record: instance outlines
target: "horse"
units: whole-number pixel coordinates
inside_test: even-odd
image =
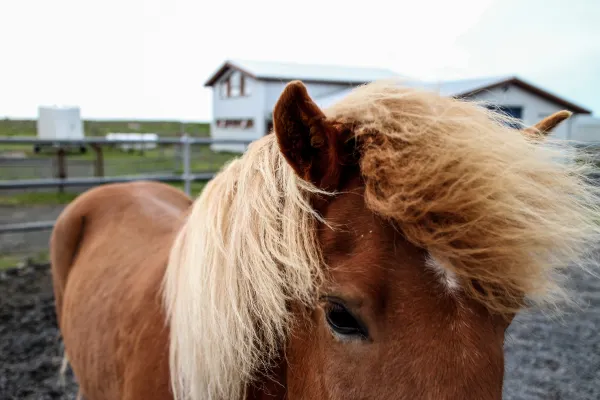
[[[273,110],[273,131],[254,141],[243,154],[224,165],[195,200],[167,184],[143,181],[99,186],[80,195],[60,215],[50,238],[51,264],[58,322],[67,357],[85,400],[220,399],[462,399],[499,400],[503,393],[505,332],[518,312],[540,306],[558,310],[573,299],[564,281],[566,267],[585,267],[591,246],[598,240],[598,193],[585,178],[584,165],[556,161],[556,149],[547,145],[551,131],[571,114],[561,110],[530,127],[507,125],[510,118],[469,101],[384,81],[358,86],[336,104],[321,110],[300,80],[287,83]]]

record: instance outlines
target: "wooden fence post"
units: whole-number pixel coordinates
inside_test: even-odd
[[[66,153],[63,147],[58,148],[57,156],[58,178],[61,179],[66,179],[67,177],[66,154]],[[59,193],[64,193],[64,187],[61,183],[59,186]]]
[[[97,177],[104,177],[104,165],[103,150],[101,145],[97,144],[93,144],[92,147],[94,149],[96,157],[95,156],[94,171],[94,176]]]
[[[182,175],[184,183],[184,190],[187,195],[191,197],[191,148],[189,138],[187,134],[184,134],[181,138],[182,146],[181,144],[183,155],[182,153],[183,159],[183,173]]]

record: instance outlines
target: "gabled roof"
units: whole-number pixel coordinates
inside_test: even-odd
[[[511,84],[537,95],[576,113],[583,114],[591,114],[591,111],[543,89],[533,85],[515,76],[502,76],[498,77],[487,77],[471,79],[448,81],[432,82],[428,82],[412,80],[402,82],[402,85],[434,91],[439,93],[444,96],[459,97],[470,97],[484,91]],[[319,106],[325,108],[340,100],[348,94],[352,89],[345,89],[330,95],[324,96],[315,100]]]
[[[488,90],[496,86],[507,82],[513,77],[509,76],[492,76],[490,77],[483,77],[457,80],[453,80],[433,82],[421,82],[417,81],[408,84],[428,90],[432,90],[437,92],[444,96],[463,97],[484,90]]]
[[[354,84],[361,84],[383,79],[398,78],[401,76],[390,70],[379,68],[347,67],[347,66],[288,63],[242,60],[228,60],[206,81],[205,86],[213,86],[221,76],[231,69],[240,71],[247,75],[259,80],[274,80],[278,81],[301,80],[308,83],[312,82],[327,83]]]
[[[455,97],[469,97],[485,91],[506,85],[513,85],[519,87],[524,90],[535,94],[550,101],[574,112],[582,114],[591,114],[591,111],[566,99],[514,76],[499,76],[495,77],[489,77],[450,81],[444,81],[437,83],[424,83],[423,88],[437,91],[443,95]]]

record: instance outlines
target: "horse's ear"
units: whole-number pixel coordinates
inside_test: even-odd
[[[562,110],[543,119],[534,125],[523,130],[523,133],[529,136],[538,138],[542,138],[549,135],[561,122],[569,118],[572,114],[572,112],[566,110]]]
[[[300,177],[323,189],[330,190],[335,188],[339,182],[341,153],[341,140],[338,129],[327,119],[322,111],[310,97],[306,88],[301,81],[292,81],[286,85],[274,108],[273,115],[274,132],[277,138],[280,150],[287,161]]]

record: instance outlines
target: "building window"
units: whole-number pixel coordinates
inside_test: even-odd
[[[222,80],[219,84],[219,93],[221,98],[232,98],[245,96],[249,96],[251,93],[251,83],[244,74],[239,71],[233,71],[229,74],[224,76]]]
[[[228,80],[226,80],[221,82],[218,84],[219,92],[221,98],[225,98],[228,97]]]
[[[223,129],[243,129],[241,130],[252,129],[254,126],[252,119],[220,119],[216,121],[217,127]]]
[[[242,78],[241,80],[242,75],[239,71],[235,71],[229,76],[230,88],[230,97],[237,97],[241,96],[242,90],[242,84],[241,86]]]
[[[250,96],[252,93],[252,82],[244,75],[242,75],[242,95],[245,96]]]

